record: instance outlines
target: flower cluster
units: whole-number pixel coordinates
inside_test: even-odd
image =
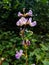
[[[23,40],[22,43],[23,47],[24,45],[25,50],[24,54],[23,51],[23,50],[18,51],[17,50],[15,55],[16,59],[21,59],[19,58],[23,55],[26,57],[26,65],[28,65],[28,58],[27,49],[29,45],[30,47],[30,39],[29,41],[27,37],[27,39],[24,38],[25,36],[24,32],[31,32],[32,35],[34,33],[30,31],[29,31],[25,28],[27,24],[28,25],[32,27],[36,26],[37,22],[35,21],[32,22],[32,17],[31,19],[32,15],[32,10],[29,10],[26,14],[25,11],[25,7],[23,10],[24,14],[23,14],[20,12],[18,12],[18,17],[21,17],[16,23],[17,26],[23,26],[24,24],[24,28],[22,29],[21,27],[20,32],[20,34]],[[30,16],[29,17],[29,18],[26,17]],[[36,64],[31,64],[34,65]]]
[[[24,17],[28,16],[32,16],[32,10],[29,10],[29,12],[25,14],[22,14],[20,11],[18,14],[19,17],[21,17],[16,23],[17,27],[18,26],[28,25],[32,27],[36,26],[37,22],[36,24],[36,21],[33,21],[32,23],[32,18],[30,17],[29,19]]]
[[[17,58],[15,59],[20,59],[21,55],[22,57],[23,51],[24,50],[19,50],[21,51],[16,51],[15,57]]]

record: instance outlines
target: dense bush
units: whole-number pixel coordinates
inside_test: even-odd
[[[17,46],[16,48],[17,44],[18,39],[20,42],[21,38],[20,40],[16,35],[15,33],[14,35],[14,31],[10,32],[11,31],[6,32],[0,31],[0,60],[2,57],[6,58],[6,60],[7,62],[13,64],[11,63],[12,61],[15,57],[15,51],[17,50]],[[19,45],[18,44],[18,46],[19,46]],[[12,58],[13,58],[13,59],[12,60]]]
[[[9,32],[11,31],[6,32],[0,31],[0,60],[2,57],[5,58],[4,63],[3,61],[3,65],[9,65],[7,64],[12,65],[25,65],[25,58],[23,57],[21,57],[18,61],[15,57],[15,52],[18,50],[23,49],[24,51],[24,49],[21,44],[22,42],[22,38],[21,37],[17,37],[16,33],[15,35],[14,32]],[[31,44],[28,48],[29,59],[28,60],[29,65],[32,64],[36,63],[36,65],[49,65],[49,35],[48,34],[44,35],[40,35],[32,34],[31,32],[27,32],[26,34],[25,32],[26,38],[24,39],[29,39],[31,42]],[[29,34],[29,35],[28,36],[28,34]],[[23,61],[23,62],[22,63],[22,61]]]

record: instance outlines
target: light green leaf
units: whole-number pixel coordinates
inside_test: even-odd
[[[49,49],[43,44],[40,44],[40,45],[42,48],[41,49],[46,51],[47,50]]]
[[[43,63],[45,65],[49,65],[49,61],[48,60],[44,60]]]

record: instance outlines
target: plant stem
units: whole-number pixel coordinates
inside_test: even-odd
[[[28,65],[28,60],[27,49],[26,50],[26,65]]]

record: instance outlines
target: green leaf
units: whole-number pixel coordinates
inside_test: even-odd
[[[44,60],[43,63],[45,65],[49,65],[49,61],[48,60]]]
[[[49,49],[43,44],[40,44],[40,45],[42,48],[41,49],[46,51],[47,50]]]
[[[30,56],[29,54],[30,57],[34,55],[35,53],[34,52],[30,52]]]
[[[49,0],[40,0],[44,3],[45,3]]]
[[[9,0],[3,0],[4,3],[9,3]]]
[[[1,65],[9,65],[9,63],[7,62],[3,62],[3,64]]]
[[[32,39],[32,42],[36,42],[37,40],[36,39]]]

